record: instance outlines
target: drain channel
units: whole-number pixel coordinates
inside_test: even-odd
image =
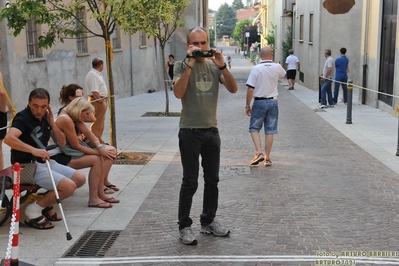
[[[65,258],[84,257],[104,257],[106,253],[111,246],[119,235],[121,231],[86,231],[86,233],[61,257]]]

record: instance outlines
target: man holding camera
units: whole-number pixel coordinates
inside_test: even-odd
[[[179,199],[178,221],[179,225],[179,236],[182,242],[188,245],[198,243],[191,228],[192,222],[190,215],[192,200],[198,186],[199,164],[199,156],[201,155],[204,178],[203,212],[200,216],[201,233],[212,234],[219,236],[227,236],[230,232],[214,220],[218,205],[218,191],[220,156],[220,138],[217,126],[216,113],[219,88],[219,82],[223,84],[229,92],[234,93],[238,90],[236,81],[227,68],[221,53],[213,49],[209,51],[208,37],[205,28],[197,27],[189,30],[187,37],[187,58],[182,61],[176,62],[174,70],[174,95],[182,101],[182,109],[180,121],[179,146],[183,171],[183,175]]]

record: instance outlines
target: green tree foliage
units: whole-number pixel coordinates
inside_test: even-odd
[[[239,43],[239,46],[242,50],[244,46],[244,41],[245,41],[243,37],[243,32],[245,28],[251,25],[252,21],[249,19],[244,19],[246,20],[239,21],[236,25],[233,32],[232,37],[235,40]],[[245,35],[244,36],[245,38]]]
[[[231,6],[232,6],[235,11],[239,9],[244,8],[244,4],[243,4],[242,0],[234,0]]]
[[[125,31],[133,32],[141,31],[147,33],[148,37],[154,37],[158,40],[162,54],[162,66],[165,66],[166,62],[165,53],[165,45],[175,31],[176,29],[185,27],[185,21],[183,14],[190,1],[191,0],[129,0],[131,4],[128,6],[124,5],[123,2],[115,1],[114,8],[117,15],[117,21]],[[163,79],[165,80],[164,85],[166,100],[165,116],[169,116],[169,97],[167,79],[168,81],[167,73],[163,71],[164,75]]]
[[[288,55],[289,54],[289,50],[292,49],[292,42],[293,36],[292,31],[292,27],[293,26],[289,25],[287,27],[286,33],[285,31],[284,39],[282,43],[283,58],[286,58]]]
[[[267,42],[268,46],[270,46],[274,54],[275,48],[275,30],[276,26],[272,23],[271,24],[271,30],[269,30],[268,34],[264,38]]]
[[[215,33],[214,29],[209,29],[209,35],[210,43],[210,47],[215,47]]]
[[[52,47],[57,41],[63,42],[67,38],[76,38],[77,36],[94,37],[98,37],[103,38],[106,51],[106,59],[105,61],[108,73],[108,79],[110,95],[115,95],[114,90],[113,77],[111,63],[112,49],[110,40],[110,36],[115,29],[115,15],[113,6],[109,4],[112,1],[84,0],[73,0],[64,2],[59,0],[16,0],[6,6],[8,7],[1,10],[0,15],[1,20],[7,19],[7,25],[14,36],[18,36],[26,26],[28,20],[33,19],[36,24],[45,25],[45,29],[38,38],[38,43],[39,47],[48,48]],[[110,97],[111,144],[117,148],[116,137],[114,97]],[[85,22],[86,18],[80,19],[76,16],[77,12],[84,10],[91,15],[89,17],[97,22],[98,27],[88,28]],[[132,1],[125,1],[123,5],[128,6]]]
[[[220,6],[216,14],[217,32],[216,31],[217,37],[217,38],[221,38],[224,34],[225,35],[231,36],[235,27],[237,21],[236,16],[236,14],[233,8],[226,3],[224,3],[224,4]]]

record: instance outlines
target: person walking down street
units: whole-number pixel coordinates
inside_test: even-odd
[[[7,121],[8,123],[7,117],[7,113],[9,110],[7,103],[7,98],[5,89],[3,79],[2,73],[0,71],[0,170],[4,169],[4,157],[2,147],[3,140],[7,132]],[[0,61],[2,58],[2,53],[0,49]]]
[[[174,59],[174,55],[170,53],[168,61],[165,67],[166,71],[168,74],[171,80],[173,81],[174,71],[174,63],[175,63]],[[170,88],[171,92],[173,90],[172,85]]]
[[[335,61],[335,79],[334,90],[334,94],[333,101],[334,99],[334,104],[337,104],[338,100],[339,90],[340,85],[342,86],[343,94],[343,101],[346,105],[347,101],[347,85],[349,69],[349,60],[346,55],[347,49],[343,47],[343,48],[340,49],[340,57],[338,57]],[[341,82],[343,83],[338,83]]]
[[[215,220],[218,204],[218,191],[221,142],[217,124],[216,115],[219,87],[219,82],[223,84],[229,92],[236,93],[238,88],[234,78],[227,68],[221,52],[212,49],[214,56],[209,58],[193,58],[193,52],[199,50],[205,50],[209,49],[208,37],[205,29],[200,26],[189,30],[187,36],[187,59],[175,63],[175,79],[174,94],[182,103],[182,108],[178,134],[183,174],[179,197],[178,218],[180,240],[187,245],[196,244],[197,240],[191,227],[193,221],[190,217],[193,197],[198,187],[199,165],[199,157],[201,156],[204,178],[203,212],[200,216],[201,233],[219,236],[226,236],[231,232]]]
[[[227,61],[229,69],[231,69],[231,65],[232,59],[230,54],[228,54],[227,59]]]
[[[331,55],[331,51],[330,49],[326,49],[324,55],[326,59],[322,75],[323,80],[323,84],[321,88],[321,103],[319,106],[320,110],[329,107],[334,107],[334,100],[333,100],[331,87],[332,85],[332,77],[334,77],[334,60],[332,56]],[[327,97],[328,99],[328,106],[327,103]]]
[[[285,67],[287,75],[287,78],[289,86],[288,90],[294,90],[295,81],[296,77],[296,73],[300,71],[300,63],[298,57],[294,55],[294,52],[291,48],[289,51],[289,56],[286,58]]]
[[[256,152],[254,157],[250,164],[253,165],[257,165],[264,160],[264,166],[271,166],[272,162],[270,158],[271,149],[273,144],[274,134],[277,134],[278,118],[278,104],[277,100],[278,92],[278,80],[284,77],[286,72],[280,64],[275,63],[272,61],[273,55],[271,48],[266,46],[261,49],[259,55],[262,61],[252,69],[246,82],[247,90],[245,112],[250,118],[249,130],[253,142],[255,146]],[[265,138],[265,155],[262,154],[260,131],[263,125],[264,126]],[[254,99],[252,107],[250,106],[252,99]]]
[[[95,108],[94,116],[95,114],[96,121],[91,123],[90,128],[94,135],[99,139],[100,143],[105,144],[104,140],[102,139],[102,135],[104,130],[105,116],[107,108],[107,102],[108,90],[102,74],[104,67],[104,61],[100,58],[94,58],[92,62],[92,68],[86,76],[85,81],[85,85],[88,95],[88,99]]]
[[[25,224],[36,229],[50,229],[55,226],[49,221],[57,221],[61,220],[52,207],[57,201],[48,170],[46,166],[45,160],[49,160],[51,166],[51,170],[58,193],[61,200],[72,196],[75,190],[80,187],[85,183],[85,174],[67,166],[62,165],[51,159],[48,151],[39,147],[31,136],[32,130],[39,126],[41,135],[40,140],[44,146],[47,146],[50,136],[61,146],[65,146],[66,142],[64,134],[59,130],[54,121],[53,113],[50,104],[50,97],[48,91],[41,88],[32,90],[29,96],[28,105],[24,110],[17,113],[12,122],[12,125],[5,137],[4,142],[11,147],[11,163],[27,163],[36,162],[37,168],[34,177],[35,183],[48,191],[42,198],[28,205],[25,210],[26,217]]]

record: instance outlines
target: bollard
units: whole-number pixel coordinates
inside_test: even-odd
[[[352,105],[353,87],[353,81],[349,79],[347,82],[347,115],[346,124],[352,124]]]
[[[1,265],[8,266],[34,266],[34,265],[27,263],[19,261],[18,256],[19,233],[20,205],[20,175],[21,169],[19,163],[15,163],[13,169],[14,174],[13,185],[13,212],[11,220],[10,230],[9,241],[5,258],[1,261]]]

